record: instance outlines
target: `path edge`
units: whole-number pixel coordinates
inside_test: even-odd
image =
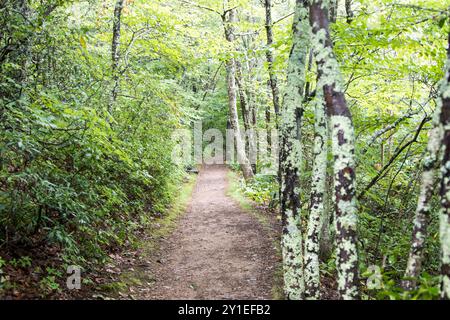
[[[283,290],[283,273],[281,261],[281,252],[279,226],[280,225],[275,216],[271,216],[269,212],[256,207],[256,203],[244,195],[241,189],[240,184],[243,178],[236,172],[231,169],[228,169],[226,180],[227,180],[226,195],[230,197],[242,210],[245,213],[250,215],[257,220],[269,237],[273,245],[278,263],[272,276],[272,290],[271,294],[273,300],[284,300],[285,298]]]

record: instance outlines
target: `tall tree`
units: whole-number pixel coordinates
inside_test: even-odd
[[[234,139],[236,143],[237,160],[239,164],[245,180],[253,179],[254,173],[245,152],[245,145],[242,140],[237,109],[237,95],[238,87],[236,82],[237,72],[236,59],[231,53],[225,64],[226,68],[227,89],[229,113],[227,125],[233,132]],[[219,11],[213,8],[188,1],[182,0],[186,4],[194,6],[198,8],[212,12],[220,16],[224,30],[225,39],[231,44],[230,48],[235,48],[235,25],[237,22],[237,14],[236,10],[237,6],[229,6],[229,0],[223,0],[223,11]],[[255,118],[255,116],[250,112],[251,117]]]
[[[108,105],[108,109],[109,117],[112,117],[114,104],[116,102],[119,89],[119,73],[118,69],[120,56],[119,55],[120,44],[121,30],[121,18],[124,5],[124,0],[117,0],[114,8],[113,29],[113,34],[111,48],[111,57],[112,65],[111,67],[112,71],[113,83],[113,87],[111,93],[110,100]]]
[[[265,124],[266,134],[267,148],[268,154],[271,154],[272,150],[272,146],[271,129],[271,107],[269,103],[267,103],[265,107]],[[270,81],[269,79],[267,83],[268,91],[268,96],[272,94],[271,85],[270,86]]]
[[[433,195],[436,179],[436,167],[438,163],[438,156],[440,148],[440,130],[439,126],[440,118],[440,108],[436,108],[433,120],[433,127],[430,133],[425,156],[423,162],[423,170],[421,177],[420,192],[414,218],[412,234],[412,240],[407,265],[405,272],[405,278],[402,282],[402,285],[405,290],[412,290],[416,288],[417,283],[416,278],[420,275],[425,245],[431,210],[431,199]]]
[[[327,124],[327,120],[322,92],[318,92],[315,104],[315,112],[313,162],[312,182],[311,186],[309,218],[305,243],[305,293],[306,297],[315,299],[319,298],[320,275],[319,272],[319,255],[321,236],[324,220],[327,217],[325,213],[326,208],[325,203],[326,192],[327,164],[328,137]]]
[[[25,37],[23,41],[23,65],[20,72],[19,81],[22,88],[26,87],[30,65],[31,58],[32,36],[30,31],[29,37]],[[18,11],[23,17],[26,24],[30,23],[30,16],[31,14],[29,5],[27,0],[18,0]],[[24,90],[21,90],[21,94],[23,94]]]
[[[247,181],[253,177],[252,168],[245,153],[245,146],[243,143],[239,125],[237,109],[237,97],[236,74],[236,63],[234,57],[229,56],[226,63],[227,79],[227,86],[229,110],[229,115],[231,128],[233,131],[236,144],[237,159],[244,177]],[[232,44],[235,40],[234,29],[234,25],[236,22],[236,9],[232,8],[232,9],[225,11],[223,15],[221,15],[224,26],[225,36],[226,40]]]
[[[238,90],[239,96],[240,107],[244,126],[245,134],[245,141],[242,142],[245,144],[245,150],[248,151],[248,158],[250,162],[253,173],[256,173],[256,149],[257,145],[255,132],[256,124],[256,112],[255,108],[254,103],[251,98],[252,94],[249,89],[248,90],[249,85],[246,80],[243,76],[243,70],[241,62],[237,59],[235,59],[236,73],[236,82]]]
[[[288,299],[301,299],[304,295],[303,260],[303,250],[300,218],[299,179],[301,156],[300,132],[297,128],[297,117],[304,112],[302,107],[305,83],[305,72],[310,36],[310,30],[308,22],[307,0],[297,0],[295,10],[293,26],[293,40],[288,62],[287,81],[280,116],[280,147],[279,151],[280,189],[280,207],[283,225],[282,238],[282,248],[284,275],[284,290]]]
[[[352,8],[352,0],[345,0],[345,4],[346,18],[347,23],[350,24],[352,22],[354,18],[354,14]]]
[[[273,43],[273,33],[272,26],[273,28],[272,13],[272,5],[271,0],[265,0],[264,4],[265,6],[266,20],[265,25],[267,42],[266,57],[268,65],[269,81],[272,93],[272,97],[275,114],[278,115],[280,108],[280,97],[278,85],[278,81],[277,76],[274,70],[274,59],[272,47]]]
[[[239,96],[240,105],[242,117],[243,122],[245,131],[246,131],[250,130],[251,126],[251,111],[248,105],[248,99],[244,84],[244,80],[242,74],[242,66],[240,62],[241,61],[235,60],[236,66],[236,82],[238,90]]]
[[[310,22],[312,29],[312,44],[318,69],[318,88],[323,88],[331,132],[332,152],[334,159],[333,169],[334,173],[334,186],[336,229],[336,266],[338,274],[338,289],[342,299],[359,299],[358,275],[357,230],[357,222],[355,192],[354,130],[351,115],[345,99],[343,81],[339,66],[333,51],[333,46],[329,32],[328,1],[312,0],[310,4]]]
[[[450,32],[448,38],[447,58],[445,75],[440,86],[440,95],[437,101],[437,108],[440,108],[440,123],[443,153],[441,165],[441,177],[440,192],[441,200],[440,223],[441,260],[441,274],[440,295],[442,299],[450,300]]]
[[[337,15],[339,4],[339,0],[329,0],[329,19],[331,23],[335,23],[337,19]]]

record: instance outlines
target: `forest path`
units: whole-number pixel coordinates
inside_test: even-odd
[[[147,299],[272,299],[273,276],[276,268],[277,260],[273,242],[265,229],[255,217],[248,213],[243,211],[235,201],[226,194],[228,184],[227,177],[228,169],[224,166],[204,166],[200,171],[190,203],[185,213],[178,223],[177,227],[160,249],[160,263],[153,272],[156,281],[149,291]]]

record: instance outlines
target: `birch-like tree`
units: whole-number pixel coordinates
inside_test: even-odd
[[[325,210],[326,208],[325,203],[326,191],[328,138],[327,123],[323,94],[319,89],[315,103],[314,143],[312,180],[310,198],[310,207],[309,218],[305,243],[305,252],[304,256],[305,264],[305,297],[318,300],[320,291],[319,256],[322,227],[326,217]]]
[[[407,265],[405,272],[405,278],[402,282],[402,285],[405,290],[411,290],[416,288],[417,283],[416,278],[420,275],[423,258],[425,245],[431,210],[431,200],[435,186],[436,178],[436,168],[438,161],[438,156],[440,148],[440,130],[439,126],[440,118],[440,108],[436,108],[433,120],[433,127],[430,133],[425,156],[423,162],[423,171],[421,175],[420,190],[419,196],[414,218],[412,234],[412,240]]]
[[[272,93],[272,97],[275,114],[278,115],[280,108],[280,97],[278,85],[278,79],[273,67],[274,61],[274,56],[271,47],[273,44],[273,36],[272,23],[273,25],[272,16],[272,0],[265,0],[264,2],[266,18],[265,26],[267,43],[266,58],[268,65],[269,78],[269,82],[271,89]]]
[[[441,174],[440,195],[441,199],[440,222],[441,261],[441,272],[440,293],[441,299],[450,300],[450,34],[449,32],[448,41],[447,58],[445,74],[444,78],[441,82],[440,89],[440,95],[437,100],[437,106],[440,120],[441,140],[443,151],[441,166]]]
[[[112,66],[111,66],[113,81],[113,87],[111,93],[110,100],[108,105],[108,109],[109,117],[112,117],[114,105],[117,99],[119,88],[119,70],[118,72],[119,65],[119,61],[120,57],[119,52],[121,32],[121,18],[124,5],[124,0],[117,0],[115,6],[114,10],[113,25],[113,34],[111,48],[111,56]]]
[[[227,60],[226,64],[227,80],[228,103],[229,107],[229,112],[230,126],[233,131],[236,144],[237,159],[244,177],[247,181],[253,177],[252,168],[245,153],[245,146],[243,143],[238,119],[237,106],[237,96],[236,73],[236,62],[234,57],[230,55]],[[234,25],[236,22],[236,9],[233,8],[226,11],[221,15],[224,27],[225,35],[226,40],[230,43],[232,48],[234,48],[234,42],[235,38],[234,31]]]
[[[318,69],[318,82],[317,87],[323,89],[331,133],[334,180],[335,213],[336,221],[336,266],[338,274],[338,289],[342,299],[355,299],[359,298],[358,278],[357,223],[355,193],[354,129],[350,112],[345,99],[343,82],[338,63],[334,54],[332,42],[330,38],[329,27],[328,9],[330,4],[328,0],[310,0],[310,22],[312,29],[312,45]]]
[[[236,79],[240,76],[237,72],[237,65],[236,60],[231,52],[226,61],[226,76],[229,114],[227,124],[227,129],[232,130],[234,139],[236,146],[237,160],[240,166],[243,176],[247,180],[253,178],[254,174],[252,168],[245,151],[245,145],[243,141],[239,124],[239,120],[237,108],[237,101],[238,87]],[[181,1],[189,5],[211,12],[220,16],[224,30],[225,39],[229,44],[233,51],[236,47],[235,43],[235,26],[237,22],[237,6],[231,6],[228,0],[223,0],[222,5],[224,10],[220,11],[214,8],[188,1]],[[246,100],[244,95],[241,95],[244,101]]]
[[[283,225],[282,238],[282,249],[284,276],[284,289],[287,299],[301,299],[304,295],[303,262],[302,236],[300,222],[299,176],[301,160],[301,148],[299,132],[297,128],[297,116],[303,112],[303,92],[305,84],[305,69],[310,38],[310,30],[308,22],[307,2],[303,0],[296,0],[293,28],[293,40],[288,62],[287,81],[281,110],[279,127],[280,133],[280,163],[279,167],[281,184],[280,197],[281,203],[280,207]]]

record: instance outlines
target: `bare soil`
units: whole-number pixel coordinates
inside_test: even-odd
[[[278,260],[274,244],[267,231],[255,217],[241,209],[237,203],[226,194],[227,186],[227,168],[223,166],[204,166],[201,170],[189,205],[186,212],[180,220],[177,227],[161,246],[157,258],[157,263],[151,263],[150,271],[153,275],[154,283],[145,294],[145,299],[271,299],[274,274]]]

